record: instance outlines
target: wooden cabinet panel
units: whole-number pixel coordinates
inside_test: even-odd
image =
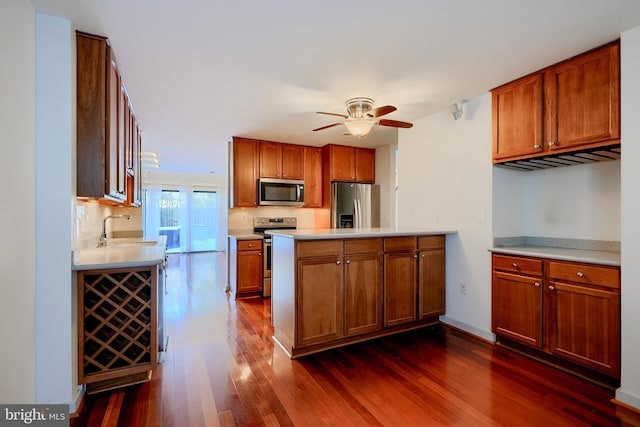
[[[337,257],[323,257],[298,260],[296,269],[297,309],[297,335],[296,340],[298,346],[312,345],[337,339],[344,336],[343,315],[344,290],[343,283],[343,267]]]
[[[330,155],[330,161],[329,168],[331,181],[344,181],[351,182],[356,180],[355,161],[355,147],[333,145],[329,145]]]
[[[275,142],[263,141],[259,141],[259,176],[262,178],[282,178],[282,144]]]
[[[543,272],[543,262],[541,259],[522,257],[507,255],[493,255],[492,260],[494,270],[498,270],[529,275],[542,276]]]
[[[583,284],[603,286],[616,289],[620,287],[620,270],[615,267],[611,267],[588,265],[576,263],[558,262],[549,262],[549,278],[555,279]]]
[[[445,313],[445,286],[446,282],[445,269],[445,250],[443,244],[441,249],[424,250],[419,252],[418,257],[419,262],[418,269],[418,294],[419,298],[418,315],[419,319],[437,315],[441,315]]]
[[[233,193],[230,198],[232,202],[232,207],[253,207],[257,206],[257,181],[259,174],[259,158],[258,141],[247,139],[234,137],[232,142],[233,162],[232,161],[233,171],[231,175],[233,180],[232,189]]]
[[[539,73],[516,81],[503,86],[492,91],[493,115],[493,154],[494,160],[533,154],[542,151],[543,147],[543,75]]]
[[[579,56],[548,69],[545,75],[545,87],[547,138],[550,150],[561,150],[587,144],[620,139],[620,95],[619,44],[614,44]]]
[[[305,146],[303,151],[304,157],[304,171],[305,193],[305,207],[314,208],[321,208],[323,204],[323,196],[322,179],[323,175],[322,164],[322,149],[318,147],[311,147]]]
[[[299,179],[301,180],[305,178],[304,168],[305,164],[304,159],[304,146],[292,144],[281,144],[282,160],[282,179]],[[305,189],[305,197],[306,195],[306,187]]]
[[[320,240],[300,241],[296,242],[296,254],[297,258],[315,257],[322,256],[329,256],[342,257],[342,240],[330,239],[328,240]]]
[[[345,255],[360,254],[364,254],[368,253],[373,254],[382,252],[382,239],[378,238],[364,238],[360,239],[346,239],[344,242],[344,249]]]
[[[355,148],[355,178],[357,182],[366,183],[375,183],[375,150],[362,148]]]
[[[405,236],[401,237],[392,237],[384,239],[384,252],[401,251],[414,251],[417,247],[417,241],[415,236]]]
[[[262,249],[257,250],[238,250],[236,255],[237,257],[237,275],[236,290],[237,294],[241,294],[251,292],[258,292],[262,291],[263,279],[262,275],[263,271],[263,260]]]
[[[552,282],[548,290],[552,296],[552,315],[551,324],[555,326],[552,330],[550,341],[550,348],[553,353],[614,376],[619,376],[620,372],[620,293],[611,291],[605,291],[588,287],[559,282]]]
[[[400,252],[396,253],[389,253],[384,255],[384,327],[410,322],[416,320],[416,314],[417,310],[416,301],[416,281],[417,255],[412,252]]]
[[[378,254],[371,254],[367,255],[354,255],[345,257],[345,321],[346,335],[355,335],[375,331],[382,328],[382,256]]]
[[[512,339],[541,349],[543,345],[542,310],[542,290],[541,286],[542,280],[539,278],[493,271],[493,329],[496,334],[500,334]]]
[[[430,236],[418,236],[418,249],[436,249],[445,248],[445,244],[446,240],[444,235],[434,235]]]
[[[239,240],[237,243],[237,250],[240,251],[258,250],[262,249],[262,240],[256,239],[254,240]]]

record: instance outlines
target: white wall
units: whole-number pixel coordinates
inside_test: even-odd
[[[35,298],[36,289],[35,260],[36,247],[35,224],[35,61],[35,12],[30,2],[22,0],[2,0],[0,4],[0,51],[2,55],[2,65],[0,69],[0,138],[3,154],[0,158],[0,172],[2,176],[2,215],[0,223],[0,244],[2,248],[0,262],[2,299],[0,297],[0,336],[2,340],[2,350],[0,354],[0,403],[27,403],[35,401]]]
[[[36,143],[35,167],[36,187],[36,337],[35,341],[36,369],[36,403],[68,403],[77,397],[77,344],[75,323],[73,318],[76,308],[75,288],[70,269],[72,245],[72,225],[75,190],[75,36],[70,21],[41,14],[36,14]],[[73,404],[70,411],[76,411]]]
[[[640,200],[639,196],[640,174],[640,123],[638,119],[640,112],[640,26],[622,34],[621,43],[621,69],[622,79],[621,83],[622,137],[623,151],[621,173],[622,218],[621,223],[622,239],[621,243],[622,271],[622,374],[621,387],[615,395],[618,400],[640,409],[640,336],[637,329],[640,324],[640,266],[638,260],[640,253]]]
[[[491,214],[492,169],[491,160],[491,96],[487,94],[469,101],[465,106],[465,115],[455,122],[447,110],[414,123],[413,129],[399,131],[398,169],[399,173],[398,212],[398,225],[457,230],[458,234],[447,236],[447,266],[446,315],[442,320],[491,340],[491,293],[490,254],[487,249],[492,245]],[[463,295],[459,292],[461,282],[466,285],[467,294]]]
[[[397,207],[395,185],[396,173],[396,157],[397,143],[376,148],[375,170],[376,182],[380,187],[380,227],[392,227],[396,226],[396,205]]]

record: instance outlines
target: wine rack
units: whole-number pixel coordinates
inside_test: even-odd
[[[135,268],[82,271],[78,273],[78,344],[79,349],[78,366],[80,383],[93,383],[138,374],[155,368],[157,360],[157,265]]]

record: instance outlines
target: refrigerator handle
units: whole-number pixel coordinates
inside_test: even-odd
[[[353,220],[354,224],[353,223],[354,228],[360,228],[361,226],[361,220],[360,211],[359,200],[355,198],[354,203],[354,216]]]

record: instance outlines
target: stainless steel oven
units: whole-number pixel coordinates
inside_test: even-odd
[[[257,217],[253,219],[254,229],[254,233],[263,235],[263,297],[271,297],[272,261],[272,240],[270,235],[264,233],[268,230],[297,229],[297,218],[293,217],[272,218],[264,217]]]

